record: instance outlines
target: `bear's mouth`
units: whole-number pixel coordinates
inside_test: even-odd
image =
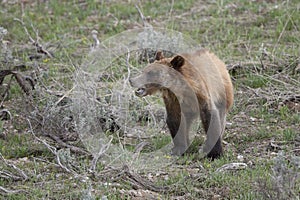
[[[139,88],[135,91],[135,95],[139,97],[143,97],[147,95],[147,93],[146,88],[142,87],[140,88]]]

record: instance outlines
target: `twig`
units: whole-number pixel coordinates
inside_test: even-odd
[[[128,74],[124,81],[123,90],[122,88],[121,94],[124,94],[124,92],[127,86],[128,81],[129,83],[130,73],[131,75],[130,66],[129,60],[130,58],[130,53],[129,49],[127,49],[128,53],[127,51],[126,64],[127,66]]]
[[[79,175],[73,170],[68,168],[61,163],[60,156],[56,148],[50,145],[45,141],[36,136],[32,128],[32,127],[31,123],[29,119],[27,119],[30,129],[31,134],[40,142],[44,144],[56,157],[57,162],[60,167],[66,171],[66,172],[71,173],[76,176]]]
[[[138,157],[145,146],[149,145],[149,142],[142,142],[137,145],[136,146],[134,150],[134,153],[131,160],[132,160],[133,163]]]
[[[5,90],[1,96],[3,97],[3,98],[1,105],[3,102],[9,94],[8,92],[10,88],[11,82],[12,84],[13,76],[11,76],[9,82],[8,81],[7,86]],[[1,72],[6,71],[11,71],[9,70],[2,70],[0,73],[0,85],[1,85],[4,78],[4,76],[2,80],[2,77],[3,73]]]
[[[130,66],[131,66],[129,62],[130,58],[130,51],[128,48],[127,52],[128,51],[126,59],[126,64],[128,72],[128,75],[125,83],[127,83],[129,80],[131,73]]]
[[[15,170],[22,176],[25,181],[26,179],[27,181],[28,177],[24,172],[25,171],[23,171],[19,168],[13,164],[7,162],[7,161],[2,155],[0,151],[0,159],[3,160],[6,165],[13,168]]]
[[[62,95],[59,100],[55,102],[54,106],[56,106],[66,97],[73,91],[76,86],[73,86],[71,89],[64,94],[63,93],[63,97]]]
[[[262,62],[260,61],[255,61],[257,62],[251,61],[247,62],[241,62],[232,64],[228,64],[227,66],[227,70],[234,70],[238,68],[246,68],[246,69],[250,66],[252,67],[260,65],[262,65]],[[263,63],[264,67],[266,66],[270,66],[274,67],[278,65],[276,65],[271,63]]]
[[[126,165],[124,165],[123,170],[126,176],[128,181],[133,185],[135,189],[139,188],[146,189],[156,192],[164,192],[170,189],[168,188],[170,187],[159,187],[155,185],[151,182],[150,181],[143,178],[139,175],[130,171],[128,166]]]
[[[11,179],[14,181],[19,181],[23,179],[24,178],[15,175],[9,172],[5,171],[0,171],[0,177],[8,180]]]
[[[150,181],[133,172],[129,169],[128,165],[124,165],[123,167],[112,171],[110,174],[115,174],[113,175],[115,176],[110,179],[114,182],[120,180],[126,181],[130,183],[134,189],[145,189],[150,190],[156,192],[166,192],[170,190],[170,188],[168,187],[160,187],[155,185]]]
[[[4,188],[5,187],[0,186],[0,191],[1,191],[7,194],[17,194],[15,193],[26,192],[23,190],[11,190]]]
[[[174,0],[172,0],[169,13],[169,19],[173,18],[172,17],[173,10],[174,6]]]
[[[24,76],[20,73],[16,71],[10,70],[1,70],[0,73],[0,84],[1,86],[3,82],[5,77],[9,75],[12,75],[7,87],[3,95],[1,96],[4,96],[8,91],[10,87],[11,81],[12,83],[12,78],[14,77],[19,85],[23,91],[24,92],[28,95],[30,94],[30,90],[34,89],[34,82],[31,77],[25,76]],[[31,87],[30,89],[27,83],[27,81],[30,85]]]
[[[152,27],[147,21],[145,17],[140,9],[138,5],[135,4],[135,8],[137,9],[142,20],[144,28],[145,27]]]
[[[294,11],[293,12],[293,13],[292,12],[289,16],[288,14],[288,19],[287,19],[281,32],[274,47],[272,51],[272,55],[274,55],[275,50],[276,50],[279,43],[283,35],[283,34],[286,30],[287,26],[291,20],[291,16],[293,15]]]
[[[10,111],[7,109],[0,109],[0,117],[2,120],[5,119],[12,119],[12,115]],[[0,104],[0,108],[2,105],[2,101]]]
[[[32,38],[24,22],[21,20],[17,18],[14,18],[14,20],[20,22],[22,26],[31,43],[36,47],[38,53],[42,53],[46,55],[50,58],[53,58],[53,55],[42,46],[38,41],[38,34],[36,30],[34,29],[35,34],[36,32],[37,39],[35,40]]]
[[[96,154],[92,154],[93,156],[93,158],[91,162],[90,171],[93,172],[95,171],[97,163],[99,159],[109,148],[113,139],[113,138],[112,136],[105,146],[104,147],[100,149],[98,153]]]
[[[60,139],[59,137],[52,134],[44,134],[49,137],[55,141],[62,147],[68,148],[73,152],[82,154],[86,154],[85,155],[89,153],[87,152],[82,149],[78,147],[67,144]]]

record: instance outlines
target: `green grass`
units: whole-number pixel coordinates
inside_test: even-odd
[[[268,82],[268,78],[261,75],[253,74],[249,73],[251,74],[248,74],[245,78],[243,82],[243,84],[252,88],[260,88],[266,86],[267,82]]]
[[[155,138],[154,138],[152,142],[154,147],[154,149],[159,149],[165,146],[165,145],[170,143],[171,141],[171,137],[169,136],[159,136]]]
[[[174,29],[189,36],[201,46],[212,50],[227,64],[240,64],[242,68],[233,73],[235,89],[235,104],[227,119],[233,124],[227,126],[225,136],[225,155],[220,159],[213,161],[197,158],[198,146],[203,143],[203,138],[196,138],[190,148],[190,153],[180,158],[170,166],[147,173],[139,173],[143,178],[150,179],[157,186],[168,186],[172,189],[167,192],[158,192],[162,200],[177,196],[190,199],[264,199],[264,194],[275,192],[272,177],[275,164],[273,160],[278,152],[267,149],[271,141],[286,152],[285,162],[290,162],[293,156],[299,158],[294,151],[300,122],[299,110],[294,110],[285,105],[278,105],[286,93],[298,92],[299,74],[293,73],[299,63],[300,41],[299,37],[300,9],[298,0],[284,1],[245,1],[221,0],[210,2],[199,2],[194,0],[182,1],[123,1],[61,1],[55,0],[37,2],[26,1],[22,8],[21,3],[0,3],[0,26],[7,29],[8,33],[4,38],[8,43],[15,60],[6,63],[0,58],[0,69],[12,69],[17,62],[25,63],[27,67],[23,71],[27,75],[34,71],[40,73],[39,80],[42,84],[37,87],[34,99],[38,104],[33,113],[46,107],[49,112],[52,106],[60,98],[47,93],[42,99],[39,93],[46,86],[49,92],[66,94],[73,86],[73,72],[83,61],[93,42],[90,31],[97,30],[99,39],[103,41],[126,30],[142,27],[143,23],[134,4],[135,3],[154,27]],[[87,172],[92,158],[72,153],[79,177],[68,173],[58,166],[56,158],[44,145],[34,139],[29,130],[27,119],[22,113],[27,112],[26,101],[19,86],[13,81],[9,91],[10,97],[0,103],[13,114],[13,119],[6,121],[0,121],[0,151],[6,160],[13,163],[29,175],[29,180],[17,181],[0,177],[0,186],[13,190],[26,191],[14,194],[0,194],[0,199],[80,199],[91,188],[91,194],[98,200],[104,195],[111,199],[131,199],[132,195],[127,192],[132,189],[132,184],[120,171],[109,174],[105,173],[108,168],[103,164],[98,163],[95,174]],[[31,61],[29,57],[36,54],[36,50],[29,40],[21,24],[13,18],[22,19],[32,38],[36,40],[38,32],[39,42],[55,56],[52,58],[43,58]],[[141,153],[154,151],[171,142],[171,137],[166,134],[148,139],[149,144]],[[114,74],[113,78],[124,78],[127,68],[123,58],[114,60],[114,65],[106,73]],[[244,162],[248,164],[247,169],[226,171],[223,174],[215,171],[222,166],[233,162]],[[0,162],[0,171],[17,172]],[[68,132],[68,126],[56,131],[63,135]],[[273,104],[269,104],[271,96],[279,92]],[[139,62],[131,62],[133,66],[142,67]],[[61,124],[66,116],[59,114]],[[238,155],[243,155],[244,161],[237,160]],[[49,143],[60,149],[54,141]],[[144,103],[158,101],[149,99]],[[107,89],[113,89],[112,85],[108,84]],[[133,150],[135,146],[131,145],[127,148]],[[130,166],[131,171],[135,172],[134,166]],[[83,146],[74,141],[73,145]],[[114,173],[122,174],[116,178]],[[286,199],[283,193],[280,199]],[[279,198],[273,194],[274,200]],[[50,122],[41,120],[44,124]],[[109,79],[109,83],[115,79]],[[295,184],[299,186],[299,181]]]
[[[32,137],[27,134],[20,134],[10,133],[10,134],[6,136],[6,140],[0,140],[1,154],[6,158],[21,158],[26,157],[37,156],[41,155],[46,157],[52,154],[44,147],[37,143],[33,142],[34,141],[33,137]]]

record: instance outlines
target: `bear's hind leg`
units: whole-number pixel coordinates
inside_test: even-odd
[[[226,102],[219,102],[221,103],[217,103],[216,108],[217,106],[217,111],[219,118],[217,121],[220,121],[216,124],[219,124],[221,131],[220,129],[220,133],[218,139],[213,148],[208,154],[207,157],[214,159],[219,157],[223,154],[222,139],[223,134],[225,129],[226,121]]]
[[[222,133],[224,129],[223,126],[223,119],[219,118],[223,116],[218,107],[212,106],[212,110],[208,110],[207,107],[201,110],[201,118],[203,125],[204,128],[207,135],[207,138],[204,145],[203,149],[204,153],[206,153],[208,158],[214,159],[219,157],[223,154],[222,141]]]

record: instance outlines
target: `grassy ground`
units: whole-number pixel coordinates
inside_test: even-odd
[[[239,199],[299,199],[300,189],[299,172],[300,160],[300,56],[300,4],[297,0],[285,1],[196,1],[192,0],[184,1],[57,1],[2,1],[0,8],[0,27],[7,29],[7,34],[1,37],[0,70],[16,70],[27,76],[36,77],[36,91],[43,91],[43,95],[36,92],[33,98],[26,96],[16,81],[7,76],[0,89],[2,95],[9,86],[9,93],[5,98],[1,96],[0,150],[2,157],[0,164],[0,199],[7,199]],[[111,169],[99,164],[95,173],[87,173],[91,158],[83,153],[72,151],[68,153],[66,144],[82,147],[67,124],[61,124],[67,116],[59,111],[47,108],[62,102],[61,97],[73,87],[72,74],[88,52],[93,42],[91,31],[96,30],[101,41],[126,30],[144,26],[135,4],[153,26],[173,29],[186,34],[202,46],[212,50],[229,66],[235,88],[235,104],[228,117],[225,139],[226,156],[218,160],[210,161],[206,159],[198,160],[196,155],[185,156],[169,167],[146,173],[137,173],[134,168]],[[33,124],[33,130],[40,130],[44,135],[51,132],[63,140],[51,140],[47,137],[36,137],[32,134],[28,119],[51,119]],[[246,168],[226,170],[222,173],[218,169],[227,164],[236,162],[248,164]],[[50,54],[37,50],[30,42],[28,34],[42,45]],[[57,148],[51,152],[43,142]],[[52,128],[55,124],[60,124],[59,128]],[[64,152],[64,156],[55,156]],[[160,145],[155,142],[154,148]],[[68,159],[56,160],[64,157]],[[35,102],[33,107],[30,101]]]

